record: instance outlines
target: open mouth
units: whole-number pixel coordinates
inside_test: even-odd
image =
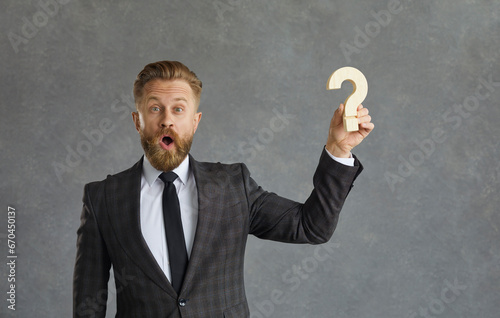
[[[175,143],[173,138],[167,135],[165,135],[160,139],[159,146],[162,148],[166,150],[170,150],[174,148]]]
[[[166,146],[170,146],[171,143],[173,143],[173,139],[172,138],[168,136],[164,136],[162,139],[162,141]]]

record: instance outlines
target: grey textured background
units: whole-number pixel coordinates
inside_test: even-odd
[[[131,86],[136,75],[147,63],[163,59],[180,60],[194,70],[204,83],[201,107],[203,117],[191,152],[199,161],[246,162],[255,178],[264,188],[303,201],[311,190],[313,173],[326,137],[331,114],[352,90],[348,82],[339,91],[326,91],[326,81],[333,71],[348,64],[361,70],[368,78],[369,92],[364,104],[370,110],[377,129],[354,151],[365,166],[345,206],[334,238],[321,249],[250,239],[246,259],[246,286],[252,317],[446,317],[498,318],[500,299],[500,243],[499,190],[500,78],[499,54],[500,2],[496,0],[388,1],[361,0],[261,1],[235,0],[205,1],[33,1],[1,0],[1,166],[0,263],[7,263],[7,208],[15,207],[17,231],[16,312],[6,309],[8,266],[0,266],[0,317],[70,317],[71,309],[72,275],[83,185],[132,166],[143,153],[131,120]],[[279,112],[289,114],[282,130],[273,132],[269,121]],[[113,316],[115,296],[111,292],[108,317]],[[97,139],[100,124],[107,130]],[[85,134],[94,134],[93,144]]]

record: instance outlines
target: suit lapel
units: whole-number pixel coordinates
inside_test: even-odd
[[[195,178],[198,195],[198,219],[192,251],[183,285],[180,293],[184,295],[189,292],[189,288],[193,283],[194,277],[199,267],[203,265],[204,253],[204,249],[211,247],[212,238],[215,233],[215,223],[218,218],[216,214],[220,212],[212,207],[214,207],[213,199],[221,199],[218,193],[219,189],[216,178],[217,176],[214,172],[209,170],[207,166],[193,159],[190,154],[190,167]]]
[[[176,293],[155,259],[142,235],[140,227],[140,190],[143,158],[130,169],[114,176],[109,177],[106,181],[106,196],[108,211],[113,229],[119,243],[133,262],[155,283],[173,297],[177,298]]]

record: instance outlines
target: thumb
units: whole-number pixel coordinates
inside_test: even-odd
[[[338,111],[341,113],[339,114],[343,114],[345,106],[345,105],[341,103],[339,106]]]
[[[340,104],[339,108],[335,111],[333,119],[333,122],[336,124],[342,122],[342,117],[344,110],[345,107],[344,104]]]

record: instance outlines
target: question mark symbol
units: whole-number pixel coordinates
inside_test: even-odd
[[[327,90],[340,89],[343,82],[347,80],[353,84],[353,91],[346,99],[344,103],[345,107],[343,117],[343,122],[345,131],[358,131],[359,129],[357,117],[357,107],[363,102],[367,95],[368,87],[366,77],[358,69],[351,67],[343,67],[332,73],[327,83]]]

